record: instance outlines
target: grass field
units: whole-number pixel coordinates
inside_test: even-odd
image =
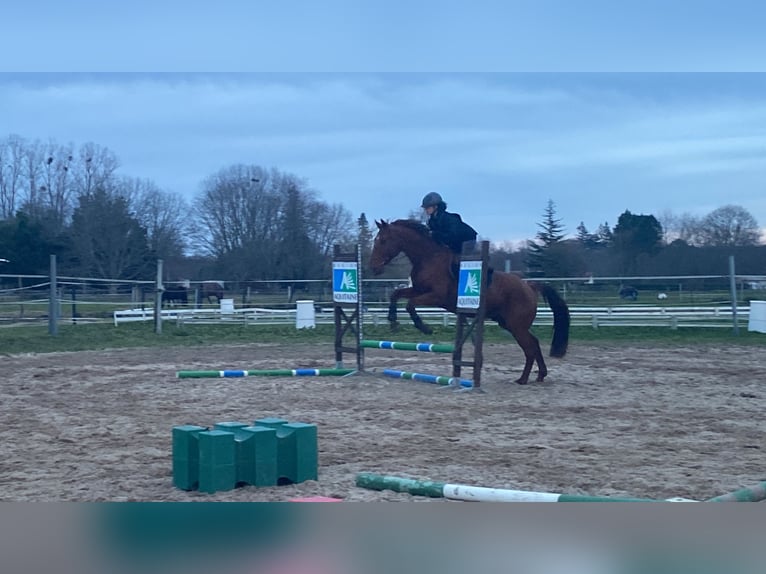
[[[152,322],[123,324],[118,327],[106,324],[61,325],[57,337],[50,336],[46,326],[17,326],[0,328],[0,354],[36,353],[134,347],[169,347],[202,345],[277,342],[285,345],[316,342],[331,343],[334,339],[334,328],[330,325],[320,325],[313,329],[297,330],[293,325],[265,326],[221,325],[186,325],[180,327],[169,321],[163,324],[163,333],[156,335]],[[570,334],[571,345],[579,341],[629,344],[637,342],[655,341],[659,344],[732,343],[757,346],[766,348],[766,335],[741,329],[737,337],[728,329],[715,328],[671,329],[664,327],[609,327],[596,330],[589,327],[572,327]],[[364,338],[370,339],[437,342],[448,343],[454,340],[454,328],[435,325],[433,336],[426,337],[410,326],[403,326],[393,335],[387,326],[364,326]],[[510,340],[510,335],[492,323],[485,327],[485,341],[500,342]],[[552,333],[550,327],[540,327],[533,330],[540,339],[544,349],[548,348]]]

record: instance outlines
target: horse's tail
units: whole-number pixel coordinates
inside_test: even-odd
[[[550,353],[551,357],[563,357],[566,353],[568,347],[570,324],[570,312],[567,304],[559,294],[556,289],[549,285],[542,283],[532,282],[532,286],[543,296],[553,312],[553,335]]]

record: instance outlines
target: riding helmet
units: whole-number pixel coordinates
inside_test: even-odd
[[[429,192],[431,193],[426,194],[423,199],[421,207],[424,208],[432,206],[437,206],[438,204],[443,202],[442,198],[439,193],[433,192]]]

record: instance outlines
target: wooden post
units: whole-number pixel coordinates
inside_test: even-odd
[[[334,249],[332,277],[335,332],[335,348],[336,368],[343,368],[343,353],[352,353],[356,354],[357,370],[362,371],[364,367],[364,351],[361,345],[362,335],[362,306],[360,260],[361,246],[357,245],[356,253],[341,253],[340,246],[335,245]],[[342,285],[337,283],[346,276],[355,278],[354,289],[349,289],[350,284]],[[344,345],[344,336],[350,331],[355,338],[353,347]],[[349,305],[353,305],[351,315],[346,315],[346,309]]]
[[[157,270],[155,288],[154,318],[155,328],[155,334],[162,334],[162,296],[164,289],[162,281],[163,267],[163,259],[157,259]]]
[[[52,254],[50,256],[50,272],[49,309],[48,318],[49,316],[49,334],[52,336],[57,336],[58,332],[58,300],[57,277],[57,264],[56,255]]]
[[[77,315],[76,306],[76,287],[74,284],[71,288],[71,320],[72,324],[77,324],[77,318],[76,320]]]
[[[737,312],[737,295],[735,269],[735,259],[733,255],[729,257],[729,270],[732,311],[733,333],[737,337],[739,334],[739,330]]]
[[[473,390],[480,390],[481,384],[481,371],[483,364],[483,347],[484,325],[486,310],[486,294],[488,287],[488,277],[489,241],[481,241],[480,261],[475,254],[461,255],[461,266],[458,281],[457,303],[456,314],[457,319],[453,358],[453,377],[460,378],[462,366],[471,366],[473,371]],[[469,361],[463,359],[463,346],[472,332],[474,345],[473,360]],[[471,286],[469,282],[475,277],[474,270],[480,270],[480,279],[478,284]]]

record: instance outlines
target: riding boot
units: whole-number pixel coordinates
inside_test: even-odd
[[[487,270],[487,287],[491,284],[493,276],[494,271],[494,267],[488,267]]]
[[[451,264],[450,268],[450,272],[453,278],[457,280],[459,278],[459,274],[460,266],[459,262],[453,261]]]

